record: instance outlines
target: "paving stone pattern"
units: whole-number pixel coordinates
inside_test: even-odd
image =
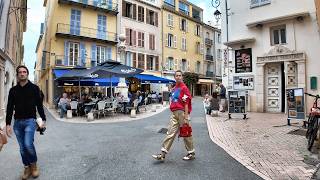
[[[245,120],[241,119],[241,115],[237,115],[238,118],[228,119],[226,112],[217,117],[206,116],[210,138],[225,150],[233,157],[249,169],[251,170],[265,179],[310,179],[316,170],[316,166],[305,164],[303,159],[311,154],[306,149],[307,140],[304,136],[288,134],[290,132],[300,128],[301,124],[296,124],[293,126],[286,126],[286,116],[282,114],[254,113],[249,113],[248,115],[249,119]]]

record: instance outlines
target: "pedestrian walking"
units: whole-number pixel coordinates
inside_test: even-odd
[[[219,92],[220,96],[220,112],[225,112],[225,108],[226,96],[226,89],[222,83],[220,85],[220,94]]]
[[[191,104],[191,100],[192,98],[190,94],[189,90],[185,84],[183,83],[182,72],[179,70],[175,72],[175,76],[176,84],[172,91],[170,109],[172,113],[167,134],[162,144],[161,153],[151,156],[157,160],[164,161],[166,155],[169,151],[172,145],[176,135],[178,133],[181,126],[189,125],[189,115],[192,109]],[[191,135],[187,137],[183,137],[186,150],[187,150],[187,155],[183,157],[183,160],[191,160],[195,159],[195,150],[193,144],[193,139]],[[189,127],[190,131],[192,129]],[[181,136],[181,131],[180,134]]]
[[[34,135],[37,128],[36,117],[36,109],[45,123],[46,120],[46,116],[45,116],[39,87],[28,80],[29,71],[26,66],[20,65],[16,69],[17,78],[18,82],[16,86],[12,87],[9,92],[6,114],[6,133],[8,137],[11,137],[12,133],[11,123],[13,114],[14,111],[14,124],[13,129],[20,147],[20,152],[24,166],[24,171],[21,179],[26,180],[31,176],[35,178],[39,176],[39,169],[37,165],[37,155],[36,150],[34,144]],[[46,125],[43,123],[41,128],[45,128]]]

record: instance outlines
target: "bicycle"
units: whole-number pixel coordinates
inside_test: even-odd
[[[320,107],[318,107],[318,101],[320,97],[319,95],[313,95],[308,93],[304,93],[307,95],[315,98],[315,100],[309,114],[307,125],[307,128],[306,137],[308,140],[308,150],[311,151],[311,149],[317,136],[317,134],[319,127],[320,109]]]

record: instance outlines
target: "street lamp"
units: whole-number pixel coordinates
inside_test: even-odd
[[[221,19],[221,12],[217,9],[214,13],[215,18],[218,24],[219,19]]]

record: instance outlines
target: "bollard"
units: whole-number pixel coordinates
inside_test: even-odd
[[[130,117],[132,118],[136,118],[136,109],[131,109]]]
[[[67,110],[67,118],[70,119],[72,118],[72,110]]]
[[[90,111],[87,115],[87,121],[93,121],[94,119],[93,113],[91,112]]]
[[[156,105],[152,105],[151,111],[154,112],[156,112]]]

